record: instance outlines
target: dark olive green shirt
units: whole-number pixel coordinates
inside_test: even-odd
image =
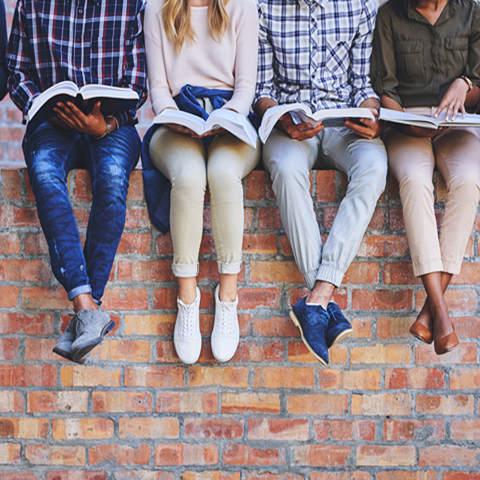
[[[399,102],[403,107],[426,106],[438,105],[443,95],[454,80],[462,75],[468,76],[476,86],[480,86],[480,4],[473,0],[449,0],[441,15],[435,25],[431,25],[424,17],[415,10],[415,2],[411,0],[391,0],[381,7],[377,19],[372,66],[372,74],[374,85],[379,95],[385,94]]]

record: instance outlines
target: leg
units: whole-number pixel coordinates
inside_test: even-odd
[[[386,140],[392,171],[399,183],[405,224],[413,263],[414,274],[421,277],[429,299],[429,308],[423,307],[411,329],[414,335],[428,343],[432,341],[432,331],[435,318],[448,321],[448,312],[443,294],[442,279],[443,264],[441,255],[434,209],[434,200],[432,179],[435,161],[432,144],[430,139],[407,136],[397,131],[392,131]]]
[[[79,136],[73,132],[63,131],[46,122],[32,132],[26,135],[23,145],[24,152],[33,191],[35,196],[40,222],[48,244],[53,273],[68,293],[68,298],[78,304],[91,300],[90,294],[92,290],[84,256],[82,251],[78,229],[70,201],[67,187],[66,178],[74,159],[76,150],[78,146]]]
[[[155,132],[150,145],[150,150],[153,163],[172,183],[170,220],[174,257],[172,269],[179,282],[179,297],[183,302],[190,304],[196,299],[196,278],[198,274],[198,257],[203,230],[203,219],[204,199],[206,187],[206,171],[204,147],[201,141],[172,131],[167,128],[160,128]]]
[[[243,178],[253,170],[259,161],[260,153],[260,144],[256,150],[230,135],[226,134],[215,138],[209,149],[207,173],[208,182],[211,198],[211,207],[213,234],[217,251],[220,276],[220,290],[219,295],[221,300],[234,301],[237,297],[237,278],[241,268],[244,221],[243,187],[242,182]]]
[[[310,191],[309,172],[313,167],[318,157],[319,141],[317,137],[306,141],[300,142],[290,139],[282,132],[275,129],[263,148],[263,158],[265,166],[271,175],[273,188],[280,211],[282,222],[292,247],[293,253],[297,266],[303,275],[309,289],[313,289],[322,254],[322,241]]]
[[[160,128],[155,132],[150,145],[150,152],[153,163],[172,183],[170,220],[174,257],[172,270],[179,282],[179,297],[177,301],[178,309],[174,332],[174,341],[175,349],[180,359],[187,364],[194,364],[200,356],[202,342],[200,330],[200,292],[197,286],[196,278],[198,274],[198,258],[203,229],[203,212],[206,183],[206,174],[205,153],[202,141],[172,131],[167,128]]]
[[[387,157],[383,142],[379,140],[363,140],[346,128],[326,129],[322,145],[324,153],[333,160],[337,168],[345,173],[348,177],[348,187],[345,197],[340,204],[338,212],[323,250],[322,262],[316,276],[317,284],[314,290],[314,295],[320,298],[323,304],[329,301],[334,288],[340,285],[344,275],[357,253],[364,235],[375,209],[377,202],[385,187],[387,170]]]
[[[90,215],[85,246],[85,256],[92,285],[93,297],[98,301],[102,298],[111,270],[119,242],[124,228],[126,212],[126,201],[128,190],[130,173],[138,161],[140,150],[140,141],[136,128],[127,126],[119,129],[110,135],[100,140],[87,140],[90,151],[90,170],[92,181],[92,188],[93,200]]]

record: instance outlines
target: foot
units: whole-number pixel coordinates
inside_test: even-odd
[[[73,315],[70,321],[65,330],[59,338],[54,348],[53,347],[53,352],[62,357],[71,361],[76,361],[73,356],[73,352],[72,345],[76,338],[76,323],[77,319],[76,315]],[[79,359],[78,363],[84,363],[84,359]]]
[[[201,296],[200,291],[197,286],[196,291],[196,297],[193,303],[187,304],[177,298],[178,311],[174,331],[174,344],[176,352],[181,361],[186,364],[193,364],[198,361],[201,352],[202,340],[200,329],[200,312],[199,314]]]
[[[216,360],[220,362],[227,362],[233,357],[238,347],[240,334],[237,311],[238,303],[238,298],[232,302],[224,302],[219,299],[219,287],[217,286],[215,293],[215,318],[211,341],[212,353]]]
[[[431,313],[430,306],[429,302],[428,297],[414,323],[410,326],[409,332],[418,339],[430,345],[433,341],[433,318]]]
[[[106,335],[114,328],[115,324],[111,319],[108,313],[101,310],[83,310],[76,313],[76,338],[72,345],[72,353],[74,360],[78,362],[82,359],[94,348],[101,343]]]
[[[329,322],[329,314],[321,305],[307,305],[306,298],[302,298],[296,304],[292,306],[290,313],[290,317],[300,331],[302,340],[312,354],[326,367],[329,361],[326,334]]]
[[[433,332],[434,340],[436,341],[454,332],[454,328],[446,306],[442,306],[436,307],[432,305],[431,310],[434,320],[434,325]]]
[[[331,348],[335,343],[340,341],[353,332],[352,326],[343,313],[339,306],[334,302],[330,302],[328,305],[327,310],[329,314],[329,320],[328,327],[326,333],[327,347]]]

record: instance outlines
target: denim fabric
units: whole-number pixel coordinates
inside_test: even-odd
[[[125,223],[127,193],[130,173],[138,161],[141,143],[136,129],[131,126],[124,126],[99,141],[77,132],[58,129],[48,122],[44,122],[32,131],[27,131],[23,144],[23,148],[41,225],[47,241],[54,275],[67,291],[70,300],[82,293],[90,293],[98,301],[102,298]],[[85,246],[82,250],[78,229],[69,198],[66,180],[69,171],[80,165],[85,166],[91,174],[93,199],[87,231]]]

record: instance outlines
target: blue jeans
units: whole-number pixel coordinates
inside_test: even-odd
[[[54,275],[66,290],[70,300],[81,294],[90,293],[97,302],[101,300],[109,277],[118,245],[124,228],[129,177],[139,158],[141,143],[136,129],[132,126],[124,126],[103,139],[97,140],[74,131],[62,130],[45,121],[32,131],[27,131],[23,143],[23,148],[41,225],[47,241]],[[85,245],[82,251],[79,233],[67,189],[67,176],[70,170],[80,165],[87,167],[91,176],[93,200],[88,225]]]

